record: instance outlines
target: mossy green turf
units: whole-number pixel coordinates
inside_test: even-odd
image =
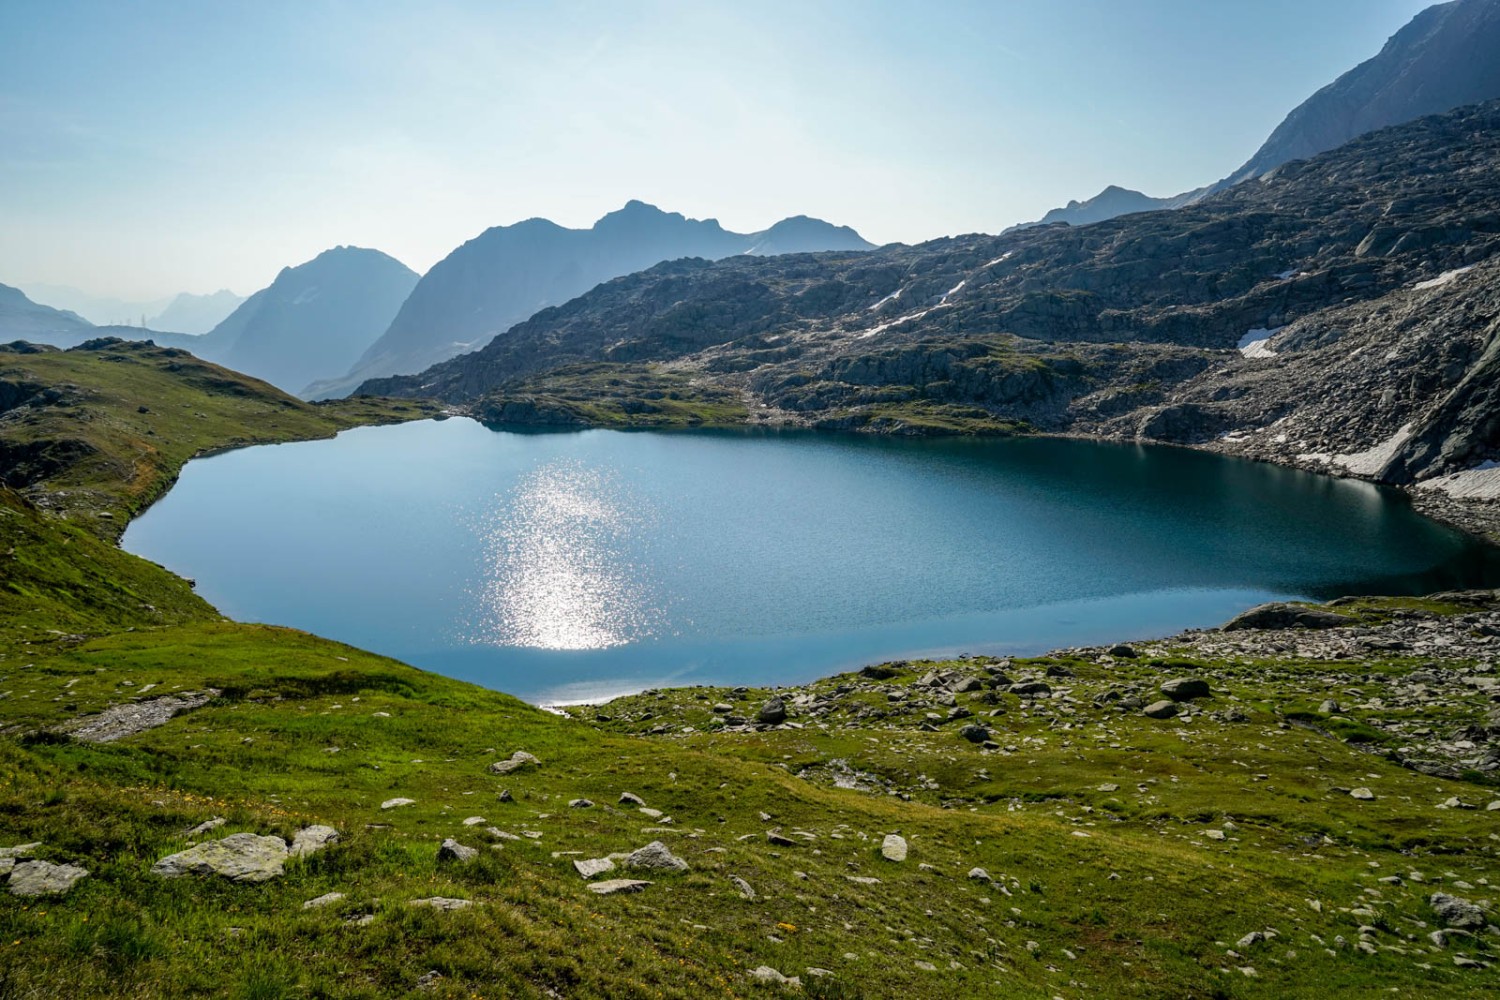
[[[715,732],[712,705],[723,698],[752,711],[768,692],[686,689],[640,695],[565,719],[496,693],[293,630],[221,621],[181,580],[11,496],[0,520],[29,582],[0,609],[0,845],[40,840],[44,859],[84,865],[92,874],[60,900],[0,896],[0,997],[94,996],[369,997],[729,997],[761,994],[745,972],[762,964],[802,977],[808,997],[1241,997],[1492,996],[1500,982],[1494,967],[1462,969],[1425,945],[1427,892],[1465,879],[1487,895],[1498,871],[1496,813],[1435,809],[1447,797],[1488,797],[1480,784],[1424,777],[1288,713],[1317,711],[1310,672],[1410,671],[1413,661],[1200,663],[1224,676],[1211,706],[1238,705],[1247,722],[1182,725],[1091,706],[1088,694],[1113,682],[1157,676],[1147,662],[1106,668],[1085,659],[1035,660],[1072,669],[1078,704],[1029,706],[1003,695],[991,753],[957,737],[952,722],[925,733],[919,719],[856,719],[859,699],[803,728],[750,733]],[[229,821],[209,837],[240,831],[286,836],[310,822],[337,826],[343,840],[261,886],[152,876],[151,864],[185,845],[187,830],[217,815]],[[209,687],[222,693],[208,705],[111,745],[73,742],[54,728],[117,703]],[[634,894],[595,897],[569,863],[641,846],[662,839],[693,867]],[[439,865],[436,846],[446,836],[482,849],[472,865]],[[434,894],[472,900],[473,908],[448,914],[406,905]],[[501,778],[486,767],[522,749],[542,763]],[[879,857],[881,836],[896,832],[912,845],[901,865]],[[1373,956],[1351,948],[1361,925],[1374,926],[1384,948]],[[1228,957],[1240,936],[1270,927],[1280,936]],[[659,821],[618,803],[627,790],[667,815]],[[833,787],[834,776],[870,775],[874,791]],[[179,386],[188,412],[204,412],[203,390]],[[1366,803],[1334,790],[1357,784],[1376,790]],[[307,911],[301,903],[332,891],[345,899]],[[778,826],[800,846],[775,846],[764,835]],[[906,667],[891,684],[908,685],[927,664]],[[515,835],[491,849],[487,825]],[[757,896],[743,899],[730,876],[747,880]],[[995,884],[966,878],[975,865],[987,869]],[[399,796],[416,804],[384,811],[379,803]],[[1488,961],[1485,942],[1457,949]],[[848,676],[811,686],[834,691]],[[443,975],[416,995],[429,970]]]
[[[61,388],[59,401],[14,412],[0,426],[0,456],[28,446],[60,452],[66,459],[35,463],[43,474],[38,480],[9,485],[28,489],[32,499],[110,538],[118,536],[128,521],[166,491],[185,462],[199,455],[243,446],[330,437],[342,430],[365,424],[389,423],[431,416],[440,408],[429,402],[366,397],[315,404],[306,403],[254,378],[204,362],[181,350],[156,347],[146,342],[106,341],[98,349],[41,350],[36,353],[17,353],[0,348],[0,382]],[[0,481],[7,481],[12,470],[0,470]]]

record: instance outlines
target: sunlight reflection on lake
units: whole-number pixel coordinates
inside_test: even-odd
[[[491,521],[479,528],[485,549],[483,577],[477,595],[481,609],[471,639],[475,644],[561,650],[606,649],[654,636],[665,615],[652,599],[654,589],[644,568],[630,558],[631,538],[646,522],[645,509],[612,474],[572,461],[553,461],[522,477],[510,493],[501,496]]]

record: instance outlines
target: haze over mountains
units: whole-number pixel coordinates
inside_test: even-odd
[[[1292,162],[1175,211],[1136,214],[1088,226],[1039,227],[853,253],[670,262],[604,284],[560,307],[544,310],[483,348],[412,377],[371,380],[362,392],[448,401],[494,424],[640,423],[687,399],[736,406],[744,423],[900,433],[1016,428],[1200,445],[1405,483],[1458,473],[1500,458],[1494,358],[1500,350],[1493,259],[1500,254],[1500,100],[1379,130],[1306,161]]]
[[[338,246],[297,267],[284,268],[270,286],[255,293],[203,338],[195,354],[295,392],[317,377],[346,368],[388,324],[419,279],[415,272],[379,250]]]
[[[430,365],[475,348],[546,307],[566,302],[602,282],[668,260],[690,257],[718,259],[738,254],[766,255],[834,250],[864,250],[872,247],[852,229],[801,216],[786,219],[761,232],[746,234],[728,232],[715,220],[695,220],[634,200],[585,229],[567,229],[542,218],[489,229],[456,249],[423,277],[386,331],[345,375],[308,387],[309,399],[345,395],[369,377],[418,372]]]
[[[1380,53],[1337,78],[1294,109],[1248,161],[1224,179],[1202,188],[1162,199],[1112,185],[1093,198],[1049,211],[1037,224],[1064,222],[1080,226],[1134,212],[1179,208],[1205,196],[1266,173],[1284,163],[1329,151],[1363,134],[1403,122],[1500,97],[1500,4],[1493,0],[1454,0],[1427,8],[1388,40]]]
[[[22,289],[31,301],[39,305],[73,313],[90,323],[99,326],[139,326],[153,330],[190,334],[205,334],[225,318],[242,302],[244,298],[226,289],[208,294],[180,293],[174,297],[142,301],[129,301],[113,297],[96,295],[68,286],[41,284],[27,284]]]

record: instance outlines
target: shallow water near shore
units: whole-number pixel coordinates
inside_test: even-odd
[[[1272,598],[1421,593],[1500,582],[1496,551],[1415,513],[1397,491],[1181,449],[1053,439],[907,439],[772,432],[496,432],[464,419],[352,430],[330,440],[251,448],[191,462],[172,491],[126,530],[124,547],[197,581],[199,592],[229,617],[298,627],[539,702],[587,701],[665,684],[788,684],[883,659],[963,653],[1033,653],[1056,647],[1147,637],[1218,623],[1251,605]]]

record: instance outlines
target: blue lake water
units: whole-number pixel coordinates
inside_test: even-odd
[[[1493,551],[1414,513],[1401,495],[1374,486],[1178,449],[1059,440],[911,440],[802,433],[629,432],[505,433],[463,419],[351,430],[332,440],[246,449],[189,463],[173,490],[127,529],[123,546],[198,582],[198,592],[232,618],[294,626],[540,702],[591,700],[668,683],[793,683],[882,659],[956,653],[1030,653],[1056,647],[1161,635],[1186,627],[1216,624],[1254,603],[1278,597],[1417,593],[1500,580]]]

